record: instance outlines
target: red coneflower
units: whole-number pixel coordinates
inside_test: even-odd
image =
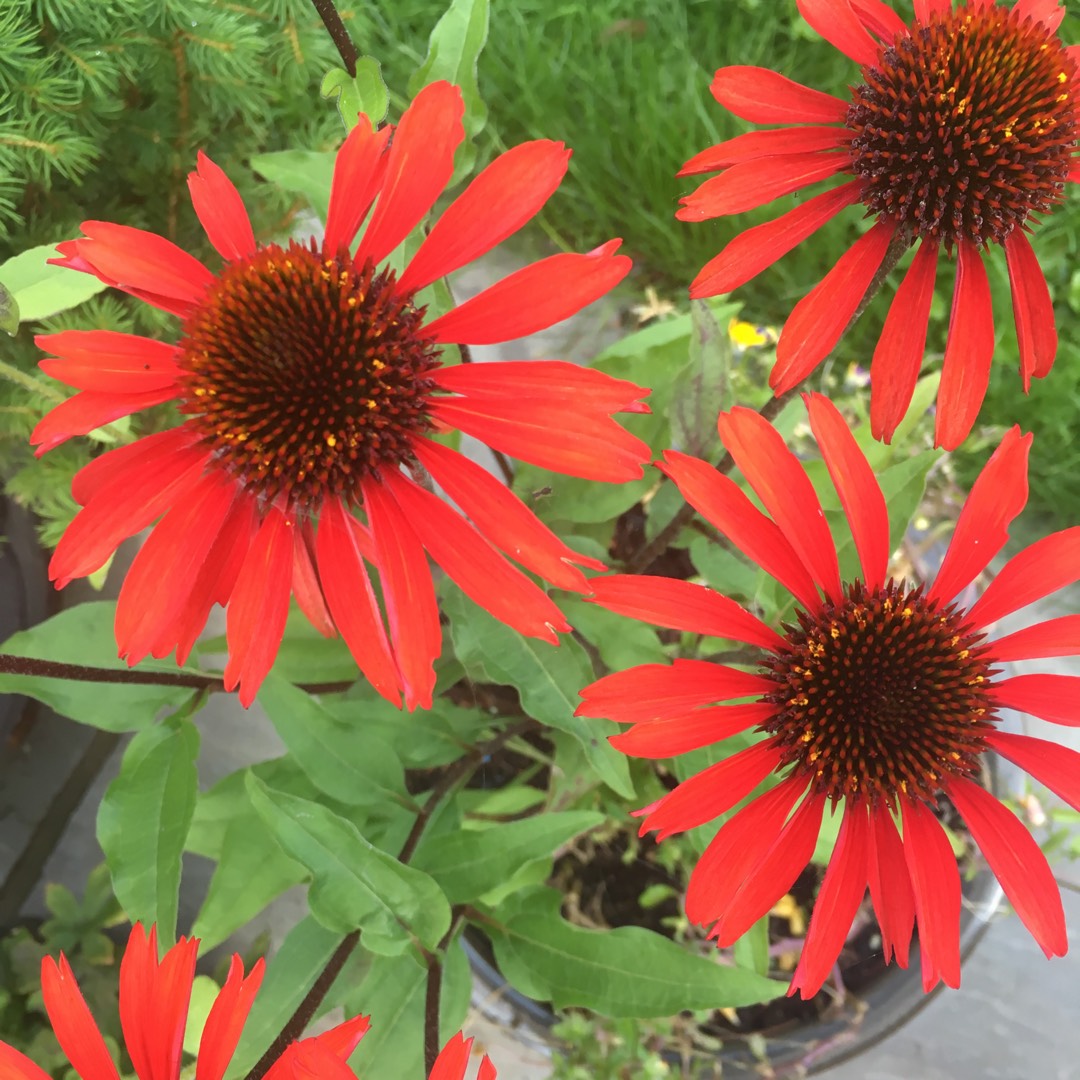
[[[559,254],[530,265],[432,321],[416,303],[417,291],[484,254],[532,218],[561,183],[570,154],[561,144],[540,139],[501,154],[452,202],[402,271],[381,265],[426,215],[452,176],[454,152],[464,137],[459,88],[438,82],[421,90],[396,127],[375,131],[363,116],[337,155],[323,245],[256,245],[241,197],[222,171],[203,154],[188,181],[196,214],[225,263],[218,274],[162,237],[122,225],[88,221],[84,238],[61,244],[59,264],[87,273],[182,318],[176,345],[108,331],[66,332],[36,339],[59,358],[41,362],[45,372],[81,391],[44,418],[32,435],[41,451],[140,409],[175,399],[184,424],[105,454],[77,474],[72,492],[83,507],[57,546],[49,571],[60,587],[101,567],[120,542],[162,518],[135,559],[120,595],[115,625],[120,652],[132,665],[148,654],[186,659],[214,603],[228,606],[226,683],[248,705],[273,661],[284,631],[290,591],[318,630],[341,634],[362,672],[383,696],[411,707],[430,705],[441,635],[427,552],[473,599],[519,632],[553,641],[569,626],[551,599],[495,549],[562,589],[586,589],[580,566],[603,567],[565,546],[506,488],[468,458],[428,437],[432,431],[459,429],[498,450],[557,472],[618,483],[640,476],[649,449],[610,418],[616,412],[643,412],[644,388],[562,361],[538,361],[442,366],[442,345],[495,343],[525,336],[568,317],[610,290],[631,267],[615,239],[586,255]],[[365,564],[377,567],[389,630],[387,635]],[[428,473],[457,504],[455,511],[424,485]],[[375,204],[354,252],[352,242]]]
[[[138,1080],[180,1080],[184,1037],[199,940],[182,938],[159,961],[155,927],[147,935],[141,924],[134,925],[120,968],[119,1007],[124,1043]],[[75,1072],[84,1080],[121,1080],[104,1040],[93,1019],[63,953],[58,962],[47,956],[42,962],[42,996],[55,1036]],[[234,954],[225,984],[218,994],[205,1022],[194,1068],[194,1080],[222,1080],[234,1054],[264,974],[264,961],[259,959],[245,978],[242,959]],[[267,1080],[304,1080],[316,1075],[331,1080],[356,1080],[346,1063],[370,1025],[368,1017],[358,1016],[314,1037],[291,1043],[266,1072]],[[457,1034],[444,1046],[428,1080],[464,1080],[472,1041]],[[50,1080],[46,1072],[18,1050],[0,1041],[0,1074],[7,1080]],[[485,1055],[476,1080],[495,1080],[495,1069]]]
[[[183,1042],[199,940],[182,938],[159,960],[155,926],[148,934],[138,922],[133,928],[120,966],[119,1007],[124,1043],[139,1080],[180,1080]],[[118,1072],[82,995],[67,960],[62,953],[58,961],[44,957],[41,973],[43,1001],[57,1040],[71,1065],[83,1080],[119,1080]],[[246,977],[241,958],[234,954],[225,983],[207,1017],[197,1057],[195,1080],[221,1080],[231,1060],[264,974],[265,963],[260,958]],[[344,1063],[369,1027],[368,1017],[356,1017],[311,1040]],[[30,1080],[48,1080],[48,1074],[15,1049],[0,1041],[0,1061],[5,1075]],[[276,1080],[286,1077],[291,1059],[304,1044],[294,1042],[272,1068]]]
[[[959,983],[960,878],[949,841],[931,809],[939,792],[952,800],[1016,910],[1047,955],[1064,955],[1068,945],[1061,898],[1046,859],[1020,820],[976,782],[983,753],[995,750],[1080,809],[1080,754],[1051,742],[1004,732],[998,726],[997,708],[1012,708],[1061,724],[1080,725],[1080,679],[1048,673],[999,678],[1001,662],[1080,653],[1080,615],[1051,620],[988,643],[988,625],[1080,577],[1080,527],[1051,534],[1012,557],[969,610],[954,601],[1006,543],[1008,526],[1026,503],[1029,436],[1009,431],[973,486],[936,579],[927,587],[888,577],[890,534],[886,504],[875,476],[841,414],[825,397],[806,397],[812,431],[850,525],[863,576],[843,582],[832,535],[809,476],[778,433],[757,414],[739,407],[719,418],[722,442],[768,513],[761,513],[736,482],[696,458],[668,450],[661,468],[702,516],[795,596],[797,623],[774,629],[730,599],[687,581],[624,575],[593,579],[596,601],[610,610],[670,628],[731,639],[764,650],[755,671],[695,659],[641,666],[605,677],[585,689],[579,714],[633,724],[611,742],[634,757],[661,758],[688,752],[754,727],[763,738],[681,784],[647,810],[643,828],[669,836],[726,814],[772,774],[780,781],[724,823],[690,876],[686,913],[726,946],[732,944],[790,888],[811,857],[827,803],[844,816],[791,987],[808,998],[820,988],[836,960],[868,886],[881,928],[885,955],[906,966],[914,922],[918,925],[925,988]]]
[[[1010,8],[975,0],[954,9],[950,0],[915,0],[915,20],[909,27],[883,0],[796,0],[802,16],[817,32],[862,68],[849,102],[792,82],[771,70],[739,65],[718,70],[711,88],[716,100],[739,117],[757,123],[807,125],[748,133],[703,151],[685,164],[680,176],[724,170],[682,201],[679,219],[697,221],[746,211],[840,173],[852,179],[735,238],[693,281],[691,297],[729,292],[766,268],[847,207],[859,203],[878,221],[795,307],[782,332],[770,383],[778,395],[798,385],[837,344],[892,244],[920,245],[891,305],[872,363],[871,422],[874,436],[889,440],[909,405],[922,361],[940,248],[957,256],[957,268],[936,420],[936,443],[954,449],[969,433],[985,394],[995,340],[990,291],[980,249],[995,243],[1006,250],[1023,385],[1050,372],[1058,342],[1049,290],[1026,234],[1031,223],[1062,200],[1066,181],[1080,179],[1074,156],[1077,139],[1077,46],[1064,47],[1055,33],[1065,13],[1058,0],[1019,0]]]

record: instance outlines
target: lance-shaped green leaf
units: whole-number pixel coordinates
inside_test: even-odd
[[[151,725],[162,707],[180,707],[198,693],[191,688],[147,685],[121,682],[94,684],[91,692],[83,681],[2,673],[0,677],[0,692],[23,694],[44,702],[60,714],[89,725],[113,732],[134,731]],[[15,634],[0,646],[0,651],[16,655],[127,672],[127,664],[118,658],[113,631],[115,602],[82,603],[63,611],[32,628]],[[178,669],[174,663],[150,660],[139,665],[139,671],[177,673]]]
[[[393,1078],[397,1080],[423,1080],[424,1012],[428,970],[411,956],[392,957],[373,956],[360,986],[345,999],[345,1015],[371,1015],[371,1026],[351,1060],[358,1076]],[[441,1042],[452,1032],[460,1029],[468,1012],[471,978],[467,960],[460,946],[453,943],[445,956],[439,1003]]]
[[[731,401],[729,373],[732,359],[732,345],[729,337],[711,306],[703,300],[691,301],[691,329],[688,363],[676,380],[671,406],[671,425],[674,444],[686,453],[711,461],[716,459],[720,443],[717,428],[717,416]]]
[[[541,889],[525,900],[493,936],[498,965],[514,986],[533,997],[554,1002],[556,1007],[587,1007],[606,1016],[648,1018],[673,1015],[679,1011],[743,1006],[770,1000],[785,993],[785,984],[766,979],[756,972],[722,964],[714,952],[701,956],[668,938],[642,927],[624,927],[603,931],[582,929],[564,920],[560,913],[561,895],[553,889]]]
[[[10,328],[11,316],[0,323],[1,327],[14,334],[19,321],[37,321],[77,306],[108,287],[94,275],[49,264],[46,260],[57,257],[56,244],[45,244],[25,251],[0,264],[0,283],[14,301],[15,328]]]
[[[538,859],[550,859],[557,849],[582,833],[603,823],[604,815],[589,811],[570,811],[544,814],[479,830],[462,830],[421,847],[415,857],[415,864],[433,877],[453,904],[474,900],[507,881],[524,866]]]
[[[361,805],[384,801],[389,798],[405,798],[404,770],[397,756],[387,743],[366,729],[361,709],[353,723],[341,722],[307,694],[274,672],[270,672],[260,689],[258,699],[296,762],[320,791],[345,804]]]
[[[284,150],[255,155],[249,160],[252,168],[282,190],[299,194],[306,198],[321,220],[325,221],[328,213],[329,197],[336,155],[334,151],[314,151]]]
[[[329,961],[343,936],[322,926],[313,917],[309,916],[292,928],[279,949],[270,959],[267,970],[226,1075],[229,1080],[237,1080],[246,1075],[283,1029]]]
[[[582,746],[588,763],[602,781],[621,795],[632,798],[634,790],[625,756],[610,747],[607,737],[620,731],[613,722],[589,720],[572,715],[580,702],[579,690],[596,678],[583,648],[572,638],[564,636],[557,647],[519,634],[467,599],[456,587],[445,586],[443,608],[451,620],[451,629],[456,655],[475,678],[516,687],[526,714],[543,723],[573,736]]]
[[[313,877],[308,899],[312,913],[324,926],[342,933],[362,927],[366,949],[390,956],[404,951],[413,935],[427,948],[435,948],[450,925],[450,907],[442,891],[430,876],[401,862],[367,842],[353,824],[320,804],[273,790],[249,773],[246,784],[253,804],[287,854],[307,868]]]
[[[117,898],[133,922],[156,923],[161,941],[173,941],[176,924],[182,852],[196,801],[199,734],[191,723],[184,721],[153,727],[137,735],[127,748],[119,774],[108,787],[98,811],[97,837],[105,854]]]
[[[464,124],[467,140],[458,151],[453,183],[471,171],[477,153],[473,141],[486,125],[488,110],[481,96],[477,80],[477,67],[479,56],[487,40],[489,19],[489,0],[451,0],[450,5],[440,18],[430,35],[427,55],[422,65],[409,80],[408,91],[413,97],[426,85],[443,79],[461,88],[465,107]]]
[[[382,76],[379,62],[369,55],[357,60],[355,78],[342,68],[334,68],[327,72],[322,81],[320,91],[323,97],[334,98],[346,130],[351,131],[358,123],[358,115],[362,113],[369,118],[373,126],[378,126],[386,116],[389,102],[389,94]]]

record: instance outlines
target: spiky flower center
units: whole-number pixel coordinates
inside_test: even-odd
[[[993,721],[993,704],[987,692],[992,671],[983,638],[964,625],[962,612],[925,599],[921,586],[911,591],[893,581],[873,592],[857,581],[839,602],[827,601],[815,615],[799,610],[797,627],[788,627],[787,650],[763,662],[766,675],[780,685],[765,699],[777,705],[777,714],[763,727],[776,737],[784,764],[805,775],[816,790],[833,798],[855,796],[895,807],[898,796],[931,799],[949,775],[976,774],[985,736]]]
[[[942,242],[949,251],[958,239],[981,245],[1003,242],[1015,227],[1060,203],[1078,134],[1073,85],[1077,67],[1057,38],[1040,23],[996,4],[975,8],[965,5],[934,16],[883,50],[878,65],[862,69],[865,83],[855,88],[847,116],[853,173],[864,181],[862,201],[874,214],[907,228],[911,235]]]
[[[429,427],[426,400],[434,385],[428,374],[438,362],[438,349],[422,329],[424,311],[396,291],[393,271],[376,272],[371,261],[356,266],[345,250],[333,257],[293,242],[286,248],[268,244],[248,259],[229,263],[184,325],[180,350],[186,392],[181,407],[214,453],[213,460],[266,502],[282,501],[292,510],[314,509],[328,494],[355,500],[363,476],[411,461],[411,436]]]

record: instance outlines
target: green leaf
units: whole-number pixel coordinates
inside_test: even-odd
[[[107,859],[116,896],[130,918],[148,925],[157,923],[159,938],[167,944],[174,940],[183,848],[196,801],[199,736],[195,726],[187,721],[151,728],[136,735],[126,750],[119,775],[111,782],[100,804],[97,822],[97,837]]]
[[[309,915],[292,928],[277,952],[271,959],[226,1075],[229,1080],[235,1080],[246,1075],[282,1030],[327,964],[342,939],[342,935],[326,929]]]
[[[470,172],[476,156],[474,140],[484,128],[488,115],[488,109],[481,96],[477,80],[477,67],[479,56],[487,40],[489,19],[489,0],[451,0],[450,5],[440,18],[430,35],[427,55],[422,65],[409,80],[408,91],[413,98],[425,86],[440,80],[445,80],[461,88],[465,109],[463,120],[466,140],[457,152],[454,182]]]
[[[891,530],[890,550],[895,551],[899,546],[911,520],[920,505],[925,489],[928,472],[942,455],[942,450],[926,450],[898,462],[879,473],[878,480],[887,503]]]
[[[135,731],[152,725],[159,711],[167,707],[179,708],[199,693],[189,688],[125,683],[98,683],[89,688],[84,681],[6,674],[0,674],[0,691],[27,695],[45,703],[61,715],[104,730],[118,732]],[[15,655],[124,671],[128,670],[126,663],[118,658],[113,631],[115,602],[93,602],[76,605],[29,629],[15,634],[0,646],[0,651]],[[194,673],[192,668],[179,669],[175,663],[152,661],[140,663],[138,670],[174,673],[183,670]]]
[[[726,596],[737,596],[751,601],[757,597],[762,580],[762,571],[706,536],[698,535],[691,541],[689,551],[694,566],[710,587]]]
[[[328,213],[329,197],[336,155],[334,151],[315,151],[285,150],[255,155],[250,160],[251,167],[269,181],[283,190],[300,194],[306,198],[324,223]]]
[[[343,933],[363,927],[365,946],[370,951],[388,955],[399,953],[407,946],[411,933],[429,948],[435,948],[450,925],[450,909],[444,894],[429,876],[394,859],[365,840],[353,824],[317,803],[273,790],[249,772],[246,785],[252,802],[287,854],[305,866],[313,877],[308,899],[312,913],[327,927]]]
[[[199,954],[209,951],[251,920],[285,890],[303,881],[306,876],[305,868],[284,854],[262,821],[254,812],[244,792],[248,812],[229,821],[226,827],[219,860],[210,882],[206,897],[192,928],[192,935],[200,940]]]
[[[210,976],[198,974],[193,981],[188,1013],[183,1040],[183,1050],[194,1057],[198,1052],[203,1031],[211,1010],[220,990],[219,986]]]
[[[691,331],[688,363],[675,382],[670,410],[673,442],[684,452],[711,461],[716,459],[720,444],[717,428],[718,415],[730,402],[729,374],[732,360],[732,344],[726,328],[722,328],[711,305],[704,301],[691,301]]]
[[[347,131],[351,131],[358,123],[358,115],[362,113],[368,117],[373,127],[377,126],[386,118],[389,102],[389,93],[382,77],[380,63],[371,56],[365,56],[356,61],[356,76],[352,77],[345,69],[336,67],[327,72],[322,81],[320,92],[324,98],[335,98],[340,115]]]
[[[596,648],[604,664],[614,672],[640,664],[664,662],[668,659],[654,628],[644,623],[629,619],[609,611],[595,604],[573,597],[560,600],[560,608],[575,630]]]
[[[371,1026],[350,1062],[360,1077],[385,1077],[400,1080],[422,1080],[425,1074],[423,1057],[425,1000],[428,970],[411,955],[391,958],[374,956],[360,986],[349,995],[345,1004],[346,1015],[371,1015]],[[445,954],[440,995],[439,1025],[442,1042],[450,1032],[460,1030],[468,1013],[471,987],[471,973],[463,951],[455,942]]]
[[[20,319],[19,305],[11,292],[0,281],[0,328],[7,332],[10,336],[14,336],[18,331]]]
[[[629,926],[602,931],[582,929],[567,922],[560,916],[561,895],[554,890],[543,889],[511,915],[499,931],[492,931],[498,966],[515,987],[535,998],[552,1001],[557,1008],[572,1006],[588,1008],[610,1017],[662,1018],[684,1010],[738,1007],[770,1000],[784,993],[786,985],[764,978],[756,972],[719,963],[712,949],[709,956],[697,955],[670,939],[645,928]]]
[[[361,715],[352,724],[340,722],[309,695],[272,670],[259,689],[258,699],[284,743],[303,771],[322,792],[343,803],[360,805],[381,802],[388,798],[405,798],[404,768],[391,747],[367,728]]]
[[[596,678],[583,648],[571,638],[565,636],[557,647],[519,634],[467,599],[455,586],[446,588],[443,607],[451,622],[451,629],[456,655],[476,679],[517,687],[525,713],[540,722],[570,735],[580,743],[590,766],[603,782],[620,794],[630,798],[635,794],[626,758],[609,745],[607,738],[620,729],[611,721],[586,720],[572,715],[580,703],[579,690]]]
[[[419,848],[413,863],[434,877],[452,905],[475,900],[504,882],[525,865],[538,859],[550,859],[555,850],[582,833],[603,823],[605,815],[589,811],[570,811],[541,814],[527,819],[505,823],[479,830],[463,830]]]
[[[767,975],[769,964],[769,916],[767,915],[760,919],[734,943],[734,958],[737,965],[763,976]]]
[[[0,265],[0,283],[9,294],[15,308],[4,316],[0,302],[0,326],[12,333],[11,324],[12,317],[23,322],[37,321],[77,306],[104,290],[107,286],[92,274],[48,264],[47,260],[57,256],[56,244],[46,244],[26,250]]]
[[[534,466],[519,465],[515,474],[514,489],[519,496],[544,522],[608,523],[637,503],[657,482],[656,475],[647,475],[641,479],[619,484],[600,484],[578,478],[551,474]]]

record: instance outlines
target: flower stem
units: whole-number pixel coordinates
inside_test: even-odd
[[[622,572],[630,574],[642,573],[668,546],[691,520],[695,512],[690,503],[684,503],[672,519],[651,541],[644,545],[626,561]],[[911,239],[907,231],[900,229],[893,238],[879,267],[843,332],[843,337],[863,314],[903,255],[911,245]],[[783,394],[773,397],[759,410],[759,414],[769,422],[773,421],[804,384],[804,380]],[[735,465],[731,454],[726,452],[715,467],[720,474],[729,474]]]
[[[350,77],[356,77],[356,62],[359,57],[359,53],[332,0],[312,0],[312,4],[319,15],[337,50]]]
[[[219,676],[187,672],[162,672],[104,668],[0,653],[0,673],[45,678],[55,678],[94,683],[119,683],[184,687],[212,692],[225,692],[224,683]],[[348,690],[353,684],[353,680],[335,682],[300,684],[299,688],[309,693],[328,693]]]
[[[62,403],[68,400],[66,396],[40,380],[24,372],[17,367],[8,363],[0,361],[0,375],[38,396],[55,403]]]

